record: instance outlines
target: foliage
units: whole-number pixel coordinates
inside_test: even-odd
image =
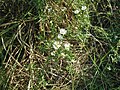
[[[120,24],[119,26],[120,18],[120,9],[119,11],[120,5],[118,0],[1,0],[0,3],[0,65],[0,89],[3,90],[39,90],[119,90],[120,80]]]

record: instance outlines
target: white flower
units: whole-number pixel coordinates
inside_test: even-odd
[[[70,49],[70,43],[66,42],[64,45],[65,49],[68,50]]]
[[[58,34],[58,39],[63,39],[63,36],[60,34]]]
[[[68,31],[63,28],[60,29],[60,34],[65,35],[67,32]]]
[[[75,10],[74,12],[73,10],[74,14],[78,14],[80,11],[79,10]]]
[[[56,40],[53,44],[53,48],[55,49],[59,49],[61,46],[61,42],[57,41]]]
[[[86,10],[87,7],[86,6],[82,6],[81,10]]]

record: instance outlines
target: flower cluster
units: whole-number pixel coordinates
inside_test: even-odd
[[[63,43],[63,45],[65,49],[65,50],[69,50],[70,48],[70,43],[68,42],[62,43],[62,41],[54,41],[53,46],[53,47],[55,50],[59,49],[62,45]],[[63,28],[62,28],[59,30],[58,39],[63,40],[64,38],[63,37],[66,33],[67,35],[67,30]]]

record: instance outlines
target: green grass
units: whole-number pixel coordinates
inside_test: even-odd
[[[1,0],[0,3],[0,80],[0,90],[120,90],[120,36],[120,9],[120,4],[118,0],[112,1],[114,0],[17,0]]]

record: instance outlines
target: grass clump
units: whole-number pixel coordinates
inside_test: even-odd
[[[0,77],[2,81],[0,84],[0,89],[5,90],[7,89],[10,90],[70,90],[119,90],[120,81],[119,77],[119,73],[120,67],[119,68],[120,60],[120,40],[119,35],[120,37],[119,12],[119,4],[117,0],[113,1],[103,0],[57,0],[21,0],[17,1],[11,0],[2,0],[0,3],[0,35],[1,39],[0,44],[0,58],[1,62]]]

